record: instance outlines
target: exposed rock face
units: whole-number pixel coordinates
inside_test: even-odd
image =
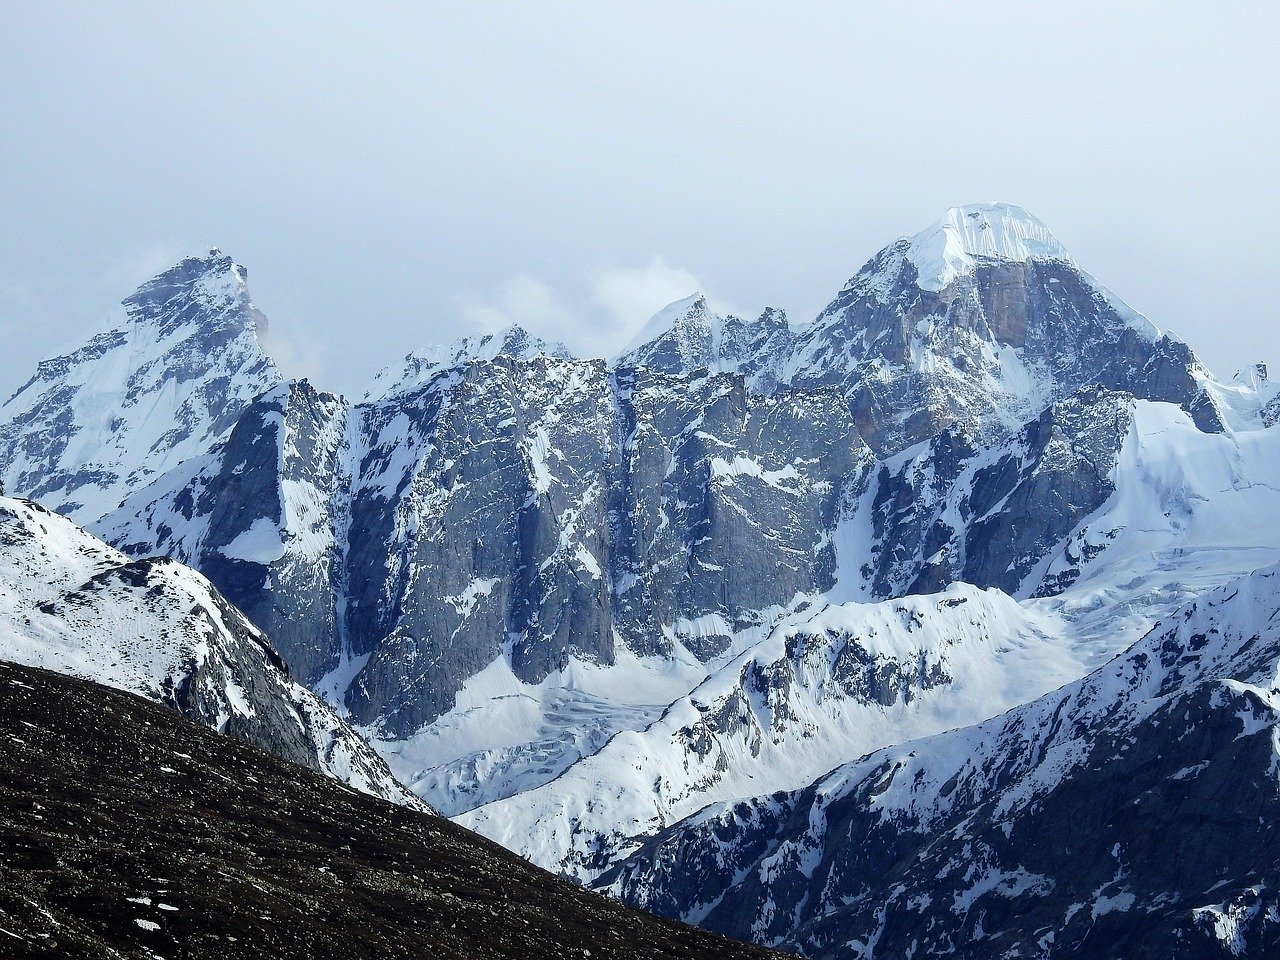
[[[847,392],[862,433],[879,453],[892,455],[951,426],[977,440],[1001,439],[1048,404],[1091,385],[1129,393],[1138,398],[1173,402],[1193,413],[1204,430],[1221,430],[1225,415],[1205,387],[1206,376],[1187,346],[1159,331],[1068,261],[1060,258],[1011,262],[980,258],[937,290],[922,287],[918,268],[908,257],[911,241],[899,241],[870,261],[802,335],[787,366],[786,377],[794,385],[837,385]]]
[[[421,809],[425,806],[399,784],[374,751],[315,695],[290,679],[285,665],[263,635],[196,572],[167,558],[132,560],[76,527],[72,522],[29,501],[1,499],[0,512],[0,658],[61,671],[145,696],[219,731],[336,778],[363,792]]]
[[[204,488],[208,506],[208,529],[200,545],[198,566],[252,622],[261,626],[293,670],[309,681],[338,665],[340,638],[336,607],[341,575],[340,531],[334,506],[345,495],[344,433],[349,408],[343,399],[317,391],[305,380],[284,385],[259,397],[238,420],[222,453],[219,471]]]
[[[518,679],[537,684],[575,657],[612,664],[616,636],[640,653],[667,654],[678,641],[704,660],[725,648],[730,630],[759,620],[760,611],[830,585],[833,557],[820,543],[834,515],[836,484],[860,454],[857,438],[838,395],[759,397],[748,394],[740,376],[706,377],[694,384],[639,370],[612,375],[601,361],[564,360],[543,355],[524,361],[502,357],[443,371],[410,394],[390,394],[362,408],[362,451],[352,493],[346,573],[348,626],[353,655],[369,655],[347,701],[356,717],[408,733],[449,709],[461,684],[504,653]],[[689,632],[681,625],[710,613],[727,623],[723,636]]]
[[[462,683],[505,652],[517,677],[534,683],[575,654],[599,662],[611,662],[608,495],[617,455],[615,408],[604,364],[537,356],[525,362],[503,356],[443,370],[410,393],[387,395],[361,409],[361,440],[352,489],[346,564],[347,620],[352,654],[369,658],[355,680],[348,702],[356,716],[368,722],[380,717],[394,730],[411,731],[448,709]]]
[[[340,660],[338,612],[341,566],[338,524],[348,487],[345,458],[348,404],[340,398],[319,392],[305,380],[275,386],[247,404],[222,443],[130,497],[119,508],[91,525],[96,532],[129,554],[140,555],[162,552],[199,569],[242,611],[268,635],[297,675],[310,683],[334,668]]]
[[[862,572],[875,596],[933,592],[956,580],[1000,588],[1010,594],[1033,591],[1040,562],[1083,520],[1104,504],[1115,490],[1112,474],[1131,423],[1131,397],[1092,386],[1048,407],[1006,442],[977,447],[960,427],[947,428],[930,441],[881,465],[859,508],[866,514],[875,545]]]
[[[709,808],[666,831],[601,881],[601,886],[646,909],[698,919],[704,926],[802,950],[808,956],[899,957],[915,955],[1141,957],[1267,956],[1280,947],[1280,839],[1271,827],[1280,811],[1276,744],[1280,731],[1280,574],[1274,567],[1196,600],[1116,660],[1083,680],[983,724],[881,751],[839,769],[806,790]]]
[[[614,359],[617,368],[643,368],[669,374],[684,374],[699,371],[742,373],[753,392],[769,393],[778,386],[778,372],[795,344],[796,337],[784,311],[768,307],[754,323],[732,315],[724,316],[713,312],[703,294],[695,294],[668,306],[653,317],[627,348]]]
[[[754,395],[747,391],[741,376],[721,375],[686,380],[626,369],[617,375],[622,410],[625,462],[620,487],[618,548],[619,624],[627,641],[642,644],[644,637],[668,636],[704,660],[724,651],[733,632],[768,621],[770,608],[790,606],[797,596],[822,592],[833,583],[835,557],[825,533],[834,522],[840,482],[870,460],[840,397],[832,391]],[[689,622],[708,616],[723,625],[711,630],[707,621],[695,629]]]

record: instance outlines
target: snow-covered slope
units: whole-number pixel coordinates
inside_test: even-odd
[[[0,498],[0,658],[85,678],[153,699],[225,733],[326,773],[361,791],[419,808],[423,804],[398,783],[372,749],[312,693],[290,679],[285,666],[263,636],[195,571],[167,558],[132,560],[80,529],[69,520],[28,501]]]
[[[937,223],[911,238],[902,256],[916,269],[916,284],[920,289],[938,292],[960,277],[971,275],[984,262],[1028,263],[1037,260],[1073,263],[1072,258],[1065,248],[1040,220],[1021,207],[1012,204],[996,202],[953,207]]]
[[[660,829],[713,800],[802,787],[834,766],[878,746],[985,718],[1039,694],[1081,669],[1060,637],[1061,623],[1023,607],[999,592],[957,585],[940,594],[867,604],[830,605],[796,615],[715,671],[643,729],[621,731],[595,752],[543,785],[467,812],[455,819],[553,870],[588,880]]]
[[[1125,653],[1086,678],[985,723],[878,751],[832,772],[805,790],[710,807],[665,832],[602,881],[610,891],[639,906],[815,956],[858,958],[945,954],[1058,957],[1270,957],[1280,946],[1280,777],[1280,568],[1273,567],[1233,582],[1189,603]]]
[[[188,258],[146,283],[108,316],[100,331],[71,353],[42,362],[33,378],[0,407],[0,479],[8,491],[32,497],[82,522],[99,519],[149,480],[210,449],[224,438],[246,404],[280,379],[275,367],[260,348],[257,334],[266,321],[248,298],[245,269],[215,249],[206,256]]]
[[[1085,675],[1190,598],[1280,559],[1277,394],[1260,367],[1226,383],[1205,372],[1188,345],[1162,334],[1080,269],[1037,219],[1007,204],[952,209],[935,226],[881,250],[810,325],[794,326],[775,310],[754,321],[719,315],[698,295],[670,306],[613,362],[577,358],[516,328],[413,354],[354,403],[270,375],[223,426],[142,476],[92,528],[133,557],[163,553],[194,566],[268,635],[298,676],[369,737],[403,780],[440,807],[552,867],[590,878],[702,804],[795,789],[859,753],[979,719]],[[81,417],[79,383],[100,378],[78,364],[64,387],[45,380],[47,428]],[[168,387],[157,371],[149,398],[101,399],[106,421],[165,406]],[[70,502],[74,473],[24,473],[53,506]],[[188,317],[216,328],[219,314],[196,310]]]

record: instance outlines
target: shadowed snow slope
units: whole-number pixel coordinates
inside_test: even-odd
[[[0,658],[70,674],[145,696],[225,733],[326,773],[361,791],[420,809],[425,806],[397,782],[378,755],[316,696],[289,678],[285,666],[261,634],[196,572],[166,558],[132,560],[76,527],[71,521],[27,501],[0,498]]]

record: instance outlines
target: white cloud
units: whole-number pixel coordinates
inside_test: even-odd
[[[707,292],[697,277],[683,268],[672,266],[656,254],[643,266],[602,268],[586,276],[575,293],[565,294],[541,279],[520,274],[485,297],[455,297],[461,316],[479,331],[492,332],[515,323],[546,339],[563,343],[580,356],[611,356],[624,346],[651,316],[670,303],[698,291]],[[728,313],[728,308],[709,297],[714,309]]]
[[[263,349],[287,379],[307,378],[319,389],[334,389],[327,384],[326,343],[315,338],[291,336],[280,322],[270,322],[265,331],[259,329],[259,340]]]
[[[598,271],[591,277],[592,299],[609,313],[624,342],[640,329],[647,320],[666,305],[697,292],[706,292],[698,278],[685,269],[671,266],[661,257],[655,255],[645,267],[610,268]]]
[[[483,332],[493,332],[511,325],[519,325],[545,338],[562,340],[573,334],[580,320],[576,314],[550,285],[539,279],[525,275],[518,275],[505,283],[490,295],[482,298],[458,297],[455,301],[464,319]]]

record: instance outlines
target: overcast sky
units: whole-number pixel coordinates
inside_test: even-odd
[[[1084,267],[1163,328],[1185,337],[1218,373],[1277,351],[1276,255],[1280,220],[1280,5],[1273,2],[694,4],[361,4],[362,12],[310,3],[91,5],[0,2],[0,394],[8,396],[44,357],[73,342],[141,281],[186,253],[217,245],[247,266],[254,299],[272,321],[267,343],[286,372],[356,395],[375,371],[416,347],[519,321],[584,353],[610,354],[664,303],[700,288],[721,304],[751,315],[772,304],[808,320],[880,246],[929,225],[950,205],[998,198],[1022,204],[1046,222]]]

